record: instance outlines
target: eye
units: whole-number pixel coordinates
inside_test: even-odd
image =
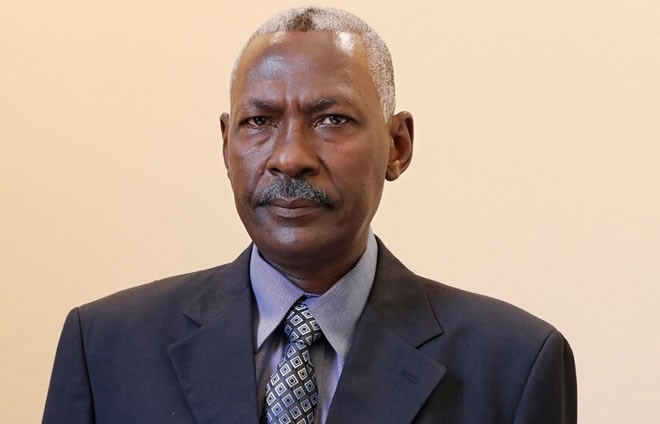
[[[345,116],[336,114],[332,114],[322,117],[317,123],[317,125],[326,126],[338,126],[347,123],[349,120],[349,118]]]
[[[270,119],[264,116],[257,116],[246,119],[245,123],[250,126],[255,127],[262,127],[267,125],[271,122]]]

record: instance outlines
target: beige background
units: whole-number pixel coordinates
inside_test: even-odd
[[[555,324],[572,343],[578,366],[581,423],[660,423],[660,333],[660,223],[660,4],[657,0],[407,1],[373,6],[368,1],[336,1],[331,4],[350,9],[370,22],[389,44],[395,61],[399,105],[416,116],[416,149],[412,167],[399,181],[389,185],[373,228],[413,271],[451,284],[507,300]],[[3,0],[0,9],[0,259],[1,304],[0,423],[39,422],[56,344],[65,314],[70,308],[136,284],[229,261],[249,242],[236,214],[221,159],[217,116],[228,107],[226,83],[231,65],[244,39],[264,18],[295,2],[258,0],[249,2],[146,0]]]

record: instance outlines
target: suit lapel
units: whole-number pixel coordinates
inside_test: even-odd
[[[326,422],[332,424],[351,422],[372,423],[392,423],[411,422],[430,394],[445,374],[445,367],[420,352],[418,348],[431,339],[442,335],[442,330],[429,305],[419,278],[405,268],[379,241],[379,256],[375,282],[365,309],[356,327],[353,344],[347,358]],[[184,313],[197,326],[187,337],[170,346],[169,354],[190,407],[199,424],[259,421],[255,375],[252,318],[252,296],[249,281],[249,247],[236,261],[219,269],[215,277]]]
[[[421,345],[443,333],[429,305],[419,278],[408,270],[379,242],[378,266],[373,288],[364,311],[357,325],[353,338],[354,342],[349,353],[328,414],[327,424],[337,424],[349,422],[374,423],[394,423],[411,422],[430,394],[445,374],[445,367],[417,350]]]
[[[189,336],[170,346],[169,354],[190,407],[199,424],[235,422],[258,422],[252,324],[252,300],[248,270],[250,248],[235,261],[219,269],[218,273],[196,300],[184,313],[198,327]]]

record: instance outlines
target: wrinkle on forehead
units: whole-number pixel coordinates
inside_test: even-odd
[[[331,41],[335,48],[340,52],[348,56],[354,56],[359,48],[364,42],[360,35],[348,32],[326,31],[292,32],[280,31],[274,33],[264,34],[256,36],[249,44],[245,50],[238,66],[239,69],[245,66],[245,62],[252,62],[260,55],[267,55],[269,50],[275,51],[279,50],[279,46],[284,45],[290,42],[289,38],[298,34],[317,33],[324,33],[328,34],[328,41]],[[366,49],[365,47],[365,62],[366,60]]]
[[[328,58],[325,49],[309,49],[309,45],[305,47],[306,53],[295,54],[295,48],[292,54],[291,47],[292,35],[295,39],[295,32],[278,32],[258,36],[252,41],[252,45],[247,49],[240,66],[241,70],[232,88],[231,96],[233,102],[236,98],[238,88],[244,88],[246,81],[258,82],[262,86],[270,84],[279,79],[299,82],[312,74],[317,66],[328,66]],[[366,57],[361,57],[360,49],[363,43],[359,35],[348,32],[318,31],[327,33],[326,40],[330,42],[330,50],[334,50],[333,62],[330,66],[334,68],[333,75],[340,81],[340,75],[351,75],[354,71],[353,66],[343,66],[357,59],[364,67],[368,75]],[[282,78],[286,75],[291,76],[295,75],[295,78]],[[264,81],[265,74],[270,76]]]

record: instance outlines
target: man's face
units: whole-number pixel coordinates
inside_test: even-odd
[[[239,215],[252,239],[266,258],[278,263],[311,260],[316,263],[338,255],[359,255],[365,246],[369,225],[380,201],[393,141],[387,124],[384,120],[378,95],[369,73],[364,47],[360,38],[352,34],[321,31],[268,34],[254,38],[239,64],[231,95],[231,113],[222,115],[223,152]]]

